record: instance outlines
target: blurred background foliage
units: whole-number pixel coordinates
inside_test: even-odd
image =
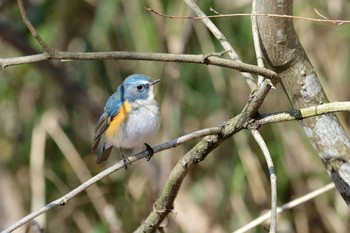
[[[89,178],[120,159],[119,151],[115,149],[108,162],[99,166],[95,164],[96,154],[91,152],[91,143],[95,125],[107,98],[128,74],[143,73],[155,79],[160,78],[161,82],[155,91],[162,108],[162,126],[155,144],[161,143],[198,129],[217,125],[240,112],[248,99],[249,89],[237,71],[204,65],[134,61],[52,61],[9,67],[0,72],[0,230],[41,206],[63,195]],[[66,51],[125,51],[203,54],[222,50],[218,42],[199,21],[172,19],[157,16],[144,10],[145,6],[172,15],[191,15],[189,8],[181,1],[153,0],[149,1],[105,0],[25,0],[28,15],[38,32],[52,49]],[[269,181],[265,162],[259,148],[248,132],[241,132],[226,142],[189,174],[182,186],[175,202],[175,209],[165,222],[166,232],[230,232],[249,222],[270,207]],[[196,142],[189,143],[158,154],[149,162],[143,160],[102,180],[69,202],[65,207],[53,209],[36,220],[49,232],[130,232],[138,226],[151,210],[173,166]],[[271,151],[276,167],[280,205],[331,182],[297,121],[261,127],[261,132]],[[340,101],[350,99],[349,86],[350,32],[348,24],[340,26],[299,20],[295,22],[296,29],[330,99]],[[279,216],[279,232],[348,232],[350,213],[337,191],[333,190]],[[43,52],[23,23],[16,1],[0,0],[0,57],[12,57]],[[232,44],[244,62],[255,64],[254,51],[249,17],[212,19]],[[315,17],[314,8],[333,19],[350,19],[350,2],[343,0],[313,1],[295,1],[295,15]],[[251,1],[244,0],[234,1],[219,0],[215,1],[198,1],[199,6],[209,15],[211,6],[220,13],[247,13],[251,11]],[[284,111],[292,108],[279,84],[276,90],[272,90],[264,102],[262,112]],[[340,114],[344,127],[349,131],[349,114]],[[251,232],[264,232],[263,227],[258,227]],[[15,232],[25,232],[23,227]]]

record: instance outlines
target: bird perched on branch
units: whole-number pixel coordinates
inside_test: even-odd
[[[148,161],[153,155],[153,150],[148,144],[157,135],[160,125],[160,109],[153,92],[153,86],[160,81],[159,79],[154,81],[145,75],[139,74],[134,74],[127,77],[121,85],[119,86],[114,94],[110,96],[107,102],[96,126],[94,140],[92,150],[95,151],[98,146],[102,136],[106,137],[96,162],[98,164],[108,159],[113,146],[121,149],[133,149],[133,153],[140,152],[146,148],[150,154],[146,157]],[[125,159],[122,153],[124,161]]]

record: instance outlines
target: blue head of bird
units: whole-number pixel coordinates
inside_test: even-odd
[[[152,99],[154,98],[153,89],[153,85],[159,82],[161,80],[153,80],[148,77],[144,75],[138,74],[133,74],[135,75],[131,75],[125,79],[122,85],[118,88],[117,93],[119,92],[121,100],[127,100],[132,103],[138,100],[142,101],[143,100],[147,100]]]

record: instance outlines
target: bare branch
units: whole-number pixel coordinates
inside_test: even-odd
[[[329,20],[333,23],[339,25],[341,25],[345,23],[347,21],[343,21],[331,20],[329,19],[318,11],[315,7],[314,9],[315,13],[321,17],[322,18],[328,21]]]
[[[95,176],[89,179],[62,197],[55,200],[46,205],[38,210],[33,212],[20,220],[3,231],[1,233],[7,233],[11,232],[40,215],[46,212],[55,207],[65,205],[71,199],[98,181],[116,171],[124,168],[124,161],[122,160],[117,163],[101,172]],[[155,154],[156,153],[171,148],[184,143],[191,140],[213,134],[217,134],[222,131],[221,127],[215,127],[199,130],[159,145],[153,148]],[[144,151],[137,154],[127,157],[131,164],[143,158],[148,155],[148,151]]]
[[[288,112],[281,112],[275,113],[261,114],[255,122],[252,122],[252,127],[257,127],[253,125],[261,125],[273,123],[281,122],[285,121],[300,120],[329,113],[341,112],[346,111],[350,111],[350,101],[345,101],[343,102],[334,102],[322,104],[305,108],[293,110]]]
[[[335,188],[335,184],[331,183],[318,189],[305,195],[293,200],[277,208],[277,214],[278,214],[291,209],[297,206],[315,198],[320,195],[329,191]],[[257,218],[243,227],[233,232],[234,233],[243,233],[248,231],[262,223],[270,218],[271,213],[270,211],[265,214]]]
[[[37,221],[34,220],[33,219],[27,227],[25,233],[29,233],[32,227],[35,231],[35,232],[40,233],[44,233],[44,227],[40,225]]]
[[[221,134],[222,139],[220,140],[226,139],[245,127],[251,127],[251,124],[246,123],[250,116],[250,114],[244,112],[250,109],[258,108],[260,101],[256,100],[268,90],[268,84],[264,81],[262,86],[257,90],[255,95],[252,95],[251,100],[242,113],[229,121],[222,123],[219,127],[215,127],[198,130],[154,147],[153,149],[155,154],[161,151],[175,147],[191,140],[211,135],[216,135]],[[124,168],[124,161],[122,160],[106,169],[90,179],[86,181],[76,188],[62,197],[56,200],[51,202],[45,206],[23,218],[3,231],[3,233],[9,233],[42,214],[55,207],[64,205],[71,199],[89,187],[103,178],[120,169]],[[309,111],[312,110],[314,114],[324,114],[337,111],[350,111],[350,102],[336,102],[320,105],[315,107],[311,107],[290,112],[277,113],[273,114],[276,118],[270,117],[272,115],[260,116],[258,122],[264,124],[295,120],[304,117],[311,117],[314,115],[310,115]],[[145,157],[149,153],[145,151],[128,157],[131,164]],[[297,116],[293,116],[293,113],[297,113],[300,112],[308,112],[308,114]],[[320,109],[323,111],[315,111],[315,109]],[[267,120],[264,120],[266,116]]]
[[[252,27],[252,31],[254,46],[257,61],[257,65],[260,67],[264,68],[263,55],[260,44],[257,22],[256,17],[254,14],[256,13],[256,0],[253,0],[252,7],[252,13],[253,15],[251,17]],[[258,78],[258,86],[259,84],[260,86],[264,79],[265,78],[259,75]]]
[[[260,88],[250,96],[250,100],[242,113],[238,115],[234,118],[222,124],[218,127],[209,128],[196,131],[178,138],[159,145],[153,148],[155,154],[156,153],[177,146],[193,139],[209,135],[214,135],[196,144],[201,146],[206,145],[205,149],[202,153],[196,152],[197,155],[204,159],[208,153],[218,146],[222,141],[232,136],[234,133],[239,131],[245,127],[247,120],[257,113],[257,111],[261,105],[263,100],[270,89],[270,84],[265,80]],[[72,198],[106,176],[120,169],[124,168],[124,161],[122,160],[88,180],[62,197],[51,202],[45,206],[23,218],[3,231],[3,233],[9,233],[42,214],[57,206],[63,206]],[[155,224],[151,224],[154,230],[159,225],[162,220],[169,212],[171,208],[167,208],[162,216],[159,215],[159,210],[154,209],[149,216]],[[143,158],[148,155],[148,151],[144,151],[137,154],[127,157],[131,164]],[[171,205],[174,199],[169,198],[164,205],[168,206]],[[191,159],[193,154],[189,152],[186,158]],[[182,181],[179,180],[175,184],[180,186]],[[149,220],[146,225],[144,224],[139,227],[144,227],[151,222]],[[175,199],[178,190],[173,194]],[[199,162],[198,157],[196,157],[194,161]],[[153,216],[158,216],[155,220]],[[220,133],[221,137],[217,137]]]
[[[52,53],[52,49],[51,51],[48,46],[40,36],[32,24],[27,16],[24,5],[23,4],[23,0],[17,0],[18,5],[20,10],[20,13],[22,17],[24,23],[27,27],[35,39],[36,39],[43,49],[45,53],[45,55],[49,57]]]
[[[190,170],[195,166],[201,161],[205,159],[208,154],[222,143],[226,139],[233,135],[235,133],[242,129],[242,128],[237,125],[239,121],[240,115],[238,115],[221,126],[221,132],[220,134],[208,136],[203,139],[186,154],[176,165],[172,170],[167,180],[162,193],[158,199],[155,203],[152,211],[135,232],[154,232],[159,226],[166,216],[172,211],[173,207],[173,203],[176,197],[181,185],[183,180]]]
[[[242,63],[240,59],[226,39],[211,21],[209,20],[208,24],[210,24],[211,31],[219,38],[220,36],[220,41],[225,49],[225,51],[219,54],[213,53],[206,55],[187,55],[146,53],[115,52],[85,53],[73,53],[50,50],[46,43],[42,39],[28,18],[23,4],[23,0],[17,0],[23,21],[33,36],[39,43],[42,47],[45,53],[34,55],[21,57],[0,59],[0,65],[1,69],[7,68],[7,66],[32,63],[51,59],[52,60],[70,61],[73,60],[92,60],[113,59],[136,60],[163,61],[168,62],[176,62],[197,63],[210,65],[214,65],[236,69],[242,72],[246,72],[242,74],[246,79],[252,90],[256,88],[253,78],[250,73],[265,76],[264,74],[253,72],[258,68],[248,64]],[[216,54],[222,57],[223,53],[228,53],[235,64],[228,60],[224,59],[215,58]],[[277,75],[273,74],[270,78],[277,79]]]
[[[8,66],[33,63],[48,60],[72,61],[75,60],[138,60],[151,61],[172,62],[191,63],[212,65],[234,69],[244,72],[261,75],[269,79],[279,79],[276,73],[267,69],[261,68],[260,67],[244,63],[221,58],[215,57],[216,53],[204,54],[197,55],[185,54],[154,53],[125,52],[118,51],[104,52],[74,52],[54,51],[50,57],[47,57],[44,53],[35,55],[25,56],[13,58],[4,58],[0,59],[0,65],[3,69]],[[218,53],[219,55],[223,53]]]
[[[325,109],[319,112],[319,106],[323,107],[323,105],[297,110],[290,112],[258,115],[258,111],[268,92],[278,81],[278,75],[274,72],[260,67],[262,60],[257,50],[258,66],[242,63],[230,44],[217,28],[192,0],[185,0],[199,16],[195,19],[201,19],[218,39],[226,50],[222,53],[213,53],[201,55],[176,54],[115,52],[79,53],[63,52],[50,50],[46,43],[40,37],[26,15],[22,0],[17,0],[23,20],[32,34],[46,53],[15,58],[0,59],[0,64],[2,68],[13,65],[31,63],[48,60],[72,61],[77,60],[101,60],[105,59],[124,60],[139,60],[173,62],[182,62],[212,65],[236,69],[242,72],[252,92],[247,104],[241,114],[224,123],[220,126],[196,131],[152,148],[155,153],[165,150],[194,139],[206,136],[179,161],[171,173],[162,194],[154,206],[153,210],[137,231],[148,232],[153,232],[172,209],[174,200],[183,180],[189,171],[202,160],[223,141],[242,129],[256,127],[264,124],[289,120],[298,120],[317,115],[338,111],[349,111],[349,106],[343,110]],[[52,208],[60,205],[64,205],[72,198],[106,176],[124,167],[124,161],[121,161],[88,180],[64,196],[50,203],[22,219],[3,232],[10,232]],[[252,133],[262,150],[269,166],[272,193],[271,213],[271,232],[275,232],[277,212],[289,203],[277,209],[276,177],[272,160],[267,147],[258,131],[253,129]],[[270,79],[263,81],[258,89],[250,73],[260,75]],[[146,151],[128,157],[129,163],[134,163],[147,155]],[[284,15],[258,14],[241,14],[239,15],[268,16],[290,18],[301,18],[294,16]],[[233,61],[216,57],[220,56],[227,52]],[[167,16],[149,9],[154,13],[164,16]],[[332,23],[340,24],[338,20],[333,20]],[[219,17],[228,16],[217,13]]]
[[[256,130],[251,130],[251,133],[258,144],[264,155],[265,159],[267,163],[270,176],[271,188],[271,216],[270,233],[274,233],[276,232],[277,216],[277,178],[275,172],[273,161],[271,157],[271,155],[265,142],[260,133]]]

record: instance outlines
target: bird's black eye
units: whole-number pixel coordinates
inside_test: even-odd
[[[142,85],[138,85],[137,88],[137,90],[142,91],[144,88],[144,86]]]

